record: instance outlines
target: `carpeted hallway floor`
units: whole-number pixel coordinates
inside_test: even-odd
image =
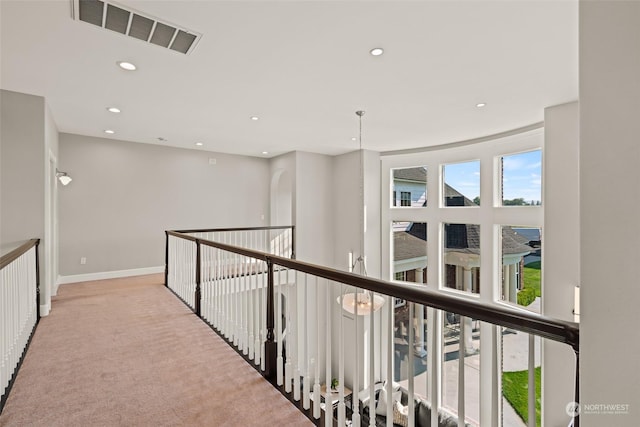
[[[162,285],[163,275],[145,276],[62,285],[53,301],[50,315],[42,318],[0,419],[0,426],[304,426],[313,424],[168,290]]]

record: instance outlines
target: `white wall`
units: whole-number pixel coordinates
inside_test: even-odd
[[[271,225],[281,225],[294,224],[296,228],[296,259],[322,265],[332,265],[332,253],[333,221],[332,212],[334,204],[332,190],[333,158],[329,156],[303,152],[293,152],[270,159],[271,187]],[[305,345],[303,337],[309,339],[307,346],[309,357],[314,359],[319,368],[319,383],[325,382],[325,358],[326,320],[327,301],[326,294],[326,281],[318,281],[316,295],[316,281],[312,278],[308,279],[307,302],[304,301],[302,284],[304,275],[298,275],[297,290],[297,299],[299,319],[307,316],[308,327],[312,334],[300,334],[298,341],[298,359],[301,364],[305,362],[304,351]],[[320,332],[321,347],[317,345],[316,327]],[[284,224],[282,218],[287,218],[289,208],[291,221]],[[321,354],[316,354],[319,347]],[[333,306],[328,307],[333,310]]]
[[[640,417],[640,374],[639,367],[640,342],[637,338],[640,295],[637,254],[640,235],[640,2],[608,2],[580,1],[580,99],[581,259],[581,380],[582,426],[636,426]],[[627,415],[586,414],[584,404],[629,404]]]
[[[44,98],[20,93],[2,90],[0,94],[1,110],[1,188],[0,241],[3,246],[16,246],[31,238],[44,238],[44,209],[45,195],[44,191],[45,125],[45,107]]]
[[[60,257],[60,274],[64,276],[164,266],[164,231],[172,229],[253,226],[266,225],[269,212],[269,162],[264,159],[158,146],[68,134],[60,134],[59,168],[74,178],[68,186],[59,189]],[[87,257],[86,265],[80,265],[80,257]],[[209,158],[216,158],[216,164],[210,165]]]
[[[302,152],[296,152],[295,197],[296,255],[298,260],[324,265],[331,265],[332,259],[331,243],[332,239],[333,219],[331,215],[333,206],[332,181],[333,165],[331,156]],[[333,328],[327,329],[327,320],[332,318],[326,316],[327,309],[335,311],[334,305],[327,301],[326,294],[327,281],[320,281],[319,292],[319,298],[308,297],[309,316],[317,315],[309,318],[309,325],[313,325],[316,321],[320,322],[319,329],[323,343],[328,330],[332,332]],[[320,365],[320,383],[325,382],[325,374],[326,358],[324,354],[327,344],[320,346],[321,355],[317,360]]]
[[[543,301],[542,314],[564,320],[573,321],[574,287],[580,284],[580,210],[579,125],[579,106],[576,102],[545,108],[545,124],[543,182],[549,183],[543,187],[543,195],[545,218],[543,233],[542,289]],[[545,426],[566,426],[570,419],[566,412],[566,405],[574,400],[574,374],[575,356],[572,350],[566,345],[545,340],[543,347],[543,368],[542,372],[544,393],[543,412]]]
[[[55,153],[57,145],[57,130],[47,108],[43,97],[8,91],[0,90],[1,111],[0,182],[0,249],[3,254],[32,238],[41,238],[39,247],[41,295],[40,299],[41,315],[45,316],[49,313],[52,280],[49,274],[52,252],[48,248],[50,238],[48,221],[51,215],[46,208],[50,190],[47,184],[48,172],[49,150]]]
[[[45,103],[44,126],[44,163],[43,167],[44,173],[44,190],[45,196],[44,207],[45,211],[44,218],[44,223],[45,241],[43,247],[44,254],[43,263],[44,274],[41,289],[45,303],[45,307],[41,307],[41,313],[48,313],[50,309],[50,302],[51,296],[56,294],[57,288],[56,284],[57,280],[58,238],[57,215],[57,188],[59,184],[56,175],[56,167],[59,143],[59,136],[57,127],[49,107]]]
[[[333,206],[333,267],[346,271],[349,269],[348,254],[352,251],[354,261],[364,252],[367,260],[367,276],[380,278],[380,160],[379,153],[371,151],[356,151],[334,157],[333,188],[334,197]],[[345,349],[345,382],[348,387],[353,388],[355,364],[355,350],[357,345],[360,363],[359,389],[364,388],[366,374],[368,379],[368,348],[362,338],[363,334],[369,330],[369,316],[357,316],[360,340],[354,342],[356,324],[354,316],[338,309],[334,313],[335,331],[337,331],[341,316],[344,323]],[[337,333],[335,333],[333,358],[335,371],[337,372],[339,357],[338,348],[339,342]],[[380,378],[379,357],[375,365],[376,378]],[[332,302],[340,295],[340,287],[335,287]],[[362,223],[363,208],[362,199],[366,208],[365,224]],[[361,251],[361,232],[364,232],[363,247]],[[353,272],[360,274],[360,263]],[[360,157],[362,153],[362,176],[360,169]],[[378,311],[376,318],[381,315]],[[376,327],[380,327],[377,320]],[[376,342],[379,351],[379,343]]]
[[[296,152],[292,152],[270,159],[271,186],[270,209],[270,225],[291,225],[295,223],[295,211],[296,181]]]
[[[296,190],[295,211],[295,219],[297,231],[297,259],[323,265],[330,265],[333,260],[331,239],[333,227],[332,211],[334,202],[332,183],[333,165],[331,156],[302,152],[296,152],[296,173],[295,186]]]

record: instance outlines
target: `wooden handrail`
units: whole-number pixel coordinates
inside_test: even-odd
[[[38,245],[40,241],[39,237],[34,239],[31,239],[26,242],[17,248],[8,253],[4,255],[0,258],[0,270],[4,269],[8,265],[25,253],[32,247]]]
[[[170,235],[200,243],[200,244],[268,262],[319,277],[368,290],[378,293],[401,298],[411,302],[455,313],[502,326],[512,328],[570,345],[576,353],[579,348],[579,325],[576,323],[553,318],[514,307],[502,302],[488,303],[479,300],[462,297],[451,292],[445,292],[437,291],[418,285],[380,280],[292,259],[281,257],[258,251],[184,235],[177,232],[166,232]]]
[[[291,226],[271,226],[251,227],[229,228],[200,229],[184,230],[172,230],[178,233],[182,233],[217,232],[240,231],[253,231],[268,230],[291,229],[295,229],[295,226],[289,225]]]
[[[575,402],[579,402],[579,339],[580,333],[578,324],[534,313],[503,302],[494,302],[488,303],[472,297],[467,297],[451,292],[445,292],[428,288],[423,285],[380,280],[296,260],[292,250],[292,258],[286,258],[259,251],[193,237],[174,231],[167,231],[167,240],[169,235],[195,242],[198,249],[198,262],[201,244],[266,262],[268,268],[267,305],[266,320],[268,334],[265,343],[265,376],[269,378],[275,375],[277,350],[273,335],[274,315],[274,266],[276,265],[322,278],[393,297],[398,297],[414,303],[454,313],[493,324],[514,329],[570,345],[575,353]],[[575,427],[579,427],[580,419],[577,415],[573,420]]]

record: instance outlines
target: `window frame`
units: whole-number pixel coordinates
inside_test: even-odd
[[[542,153],[542,172],[544,177],[544,130],[541,126],[535,129],[474,143],[420,151],[385,153],[381,154],[381,194],[386,198],[393,189],[393,170],[412,167],[418,164],[427,169],[427,193],[439,201],[418,209],[401,210],[381,205],[381,237],[382,254],[381,273],[383,278],[393,278],[392,235],[392,223],[397,221],[427,222],[427,234],[430,238],[427,243],[428,262],[426,286],[430,289],[484,302],[499,305],[505,304],[501,299],[501,275],[502,255],[501,226],[517,224],[524,227],[535,227],[544,230],[544,180],[542,184],[542,202],[540,206],[502,206],[502,192],[501,157],[541,149]],[[478,295],[444,287],[443,281],[444,223],[475,224],[480,226],[480,264],[479,281],[483,284]],[[500,408],[501,390],[493,379],[497,374],[494,369],[499,369],[498,327],[481,322],[482,348],[480,374],[482,383],[487,383],[491,393],[480,393],[480,425],[493,425],[495,419],[501,419],[501,414],[493,414],[490,409],[495,406]],[[444,206],[444,165],[480,160],[480,205],[465,209]],[[440,406],[442,394],[442,362],[438,356],[442,351],[442,342],[435,338],[442,335],[443,321],[435,320],[428,325],[430,355],[427,364],[433,368],[428,392],[434,414]],[[429,308],[429,319],[438,319],[437,310]]]

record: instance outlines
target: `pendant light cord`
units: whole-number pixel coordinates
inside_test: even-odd
[[[364,179],[363,160],[364,152],[362,144],[362,117],[366,112],[362,110],[356,111],[356,113],[359,117],[359,171],[360,211],[359,219],[360,221],[360,227],[359,232],[360,236],[360,252],[359,256],[356,260],[353,267],[359,262],[361,263],[361,274],[367,276],[364,254],[364,225],[365,221],[364,214],[365,216],[364,205]]]

